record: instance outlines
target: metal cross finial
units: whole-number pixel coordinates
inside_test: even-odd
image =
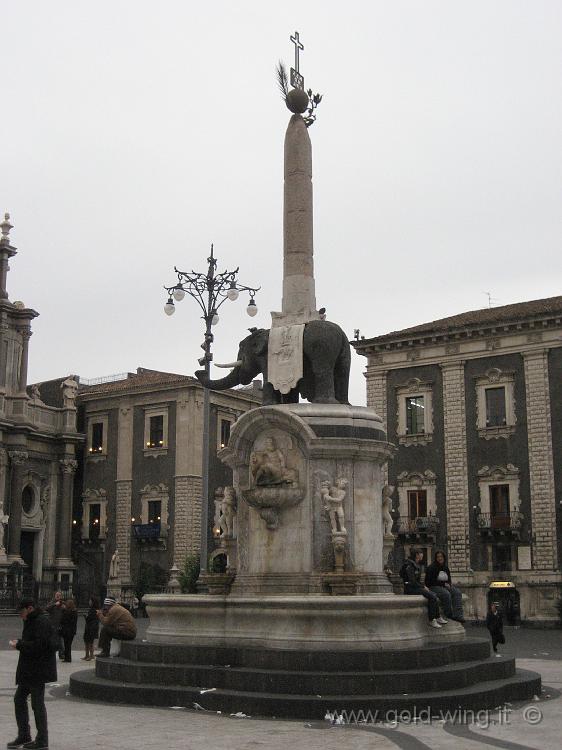
[[[295,30],[295,35],[290,37],[290,41],[295,45],[295,71],[299,74],[299,51],[303,51],[304,47],[299,39],[299,32]]]
[[[299,36],[299,32],[295,31],[295,35],[290,37],[290,41],[295,45],[295,68],[291,68],[291,85],[296,88],[304,90],[304,79],[299,70],[299,52],[305,49],[300,41]]]

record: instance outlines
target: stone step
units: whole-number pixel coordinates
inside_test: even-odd
[[[201,694],[200,688],[176,685],[119,683],[96,675],[92,669],[74,673],[70,679],[70,690],[73,695],[84,698],[111,702],[158,706],[184,706],[191,709],[196,702],[208,711],[230,713],[242,712],[254,716],[271,716],[289,718],[324,719],[326,712],[377,712],[377,719],[383,721],[388,719],[388,711],[394,716],[401,711],[416,712],[429,710],[433,714],[444,711],[492,709],[505,702],[529,699],[535,694],[540,694],[541,682],[539,674],[517,669],[515,674],[503,679],[489,680],[453,691],[445,690],[431,693],[423,692],[408,694],[363,695],[348,695],[340,694],[323,696],[291,694],[272,694],[221,689]]]
[[[301,695],[373,695],[411,693],[429,693],[445,690],[457,690],[486,680],[509,678],[515,674],[515,659],[502,657],[479,661],[461,662],[421,669],[382,671],[333,672],[300,670],[294,671],[206,665],[143,663],[122,658],[98,659],[96,663],[96,675],[117,682],[186,686],[197,686],[229,690],[282,694],[287,693],[297,693]]]
[[[486,659],[490,654],[490,640],[481,638],[467,638],[461,641],[442,643],[432,643],[420,648],[410,648],[391,650],[326,652],[196,646],[169,643],[161,644],[138,641],[122,642],[121,657],[134,661],[164,664],[197,664],[295,671],[328,672],[359,672],[388,671],[431,668],[452,663]]]

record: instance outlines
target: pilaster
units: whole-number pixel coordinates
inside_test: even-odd
[[[445,464],[445,480],[447,515],[448,549],[449,566],[455,574],[466,573],[470,567],[469,524],[469,502],[467,456],[465,388],[464,377],[464,361],[454,361],[441,364],[443,376],[444,442]]]
[[[533,540],[532,544],[533,556],[533,569],[552,570],[556,568],[556,519],[550,398],[548,366],[548,349],[542,348],[523,353],[525,377],[528,451],[529,455],[529,471]]]
[[[202,394],[195,390],[193,398],[188,400],[184,398],[177,401],[176,418],[176,444],[175,448],[176,468],[174,495],[174,509],[173,562],[179,569],[183,569],[186,557],[199,554],[201,537],[201,509],[202,487],[201,468],[202,464],[201,441],[193,440],[193,434],[201,435],[203,430]]]
[[[15,450],[8,453],[10,459],[11,467],[10,510],[8,529],[8,561],[22,563],[20,552],[21,529],[23,477],[24,467],[28,459],[28,453],[23,450]]]
[[[4,538],[5,532],[9,518],[6,512],[5,496],[6,480],[7,467],[8,459],[6,451],[2,448],[0,448],[0,564],[5,563],[7,559],[5,546],[4,545]]]
[[[59,465],[62,477],[61,488],[59,499],[60,504],[58,516],[58,525],[56,539],[57,558],[56,562],[57,568],[66,565],[71,561],[72,516],[73,492],[73,477],[77,467],[77,461],[69,457],[59,460]]]
[[[115,504],[116,508],[115,514],[116,520],[116,548],[119,552],[120,564],[120,576],[122,585],[128,585],[130,581],[131,512],[132,496],[133,433],[133,409],[129,406],[120,406],[118,420],[118,443]]]

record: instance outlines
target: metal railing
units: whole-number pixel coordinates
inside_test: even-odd
[[[480,530],[489,531],[520,531],[522,527],[524,516],[520,511],[515,511],[508,513],[495,514],[489,513],[479,513],[477,516],[477,525]]]
[[[401,517],[398,520],[398,527],[397,531],[398,535],[422,535],[420,534],[432,535],[436,533],[439,527],[440,521],[438,517],[433,515],[421,516],[415,518]]]

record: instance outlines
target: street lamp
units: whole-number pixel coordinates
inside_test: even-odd
[[[178,280],[174,286],[164,288],[168,294],[168,298],[163,310],[169,317],[175,313],[175,302],[181,302],[187,294],[195,300],[203,313],[202,319],[205,323],[204,342],[200,345],[205,354],[198,361],[205,371],[207,378],[210,378],[210,365],[213,358],[211,348],[214,338],[211,328],[219,323],[218,310],[227,299],[234,302],[238,299],[240,292],[248,292],[250,298],[246,313],[252,317],[256,315],[257,309],[254,298],[259,289],[240,284],[237,279],[238,267],[233,271],[226,271],[216,274],[217,261],[214,255],[214,248],[211,244],[211,253],[207,260],[208,268],[207,273],[187,272],[181,271],[174,267]],[[201,533],[200,574],[206,574],[208,550],[208,514],[210,437],[210,404],[209,389],[204,388],[202,482]]]

